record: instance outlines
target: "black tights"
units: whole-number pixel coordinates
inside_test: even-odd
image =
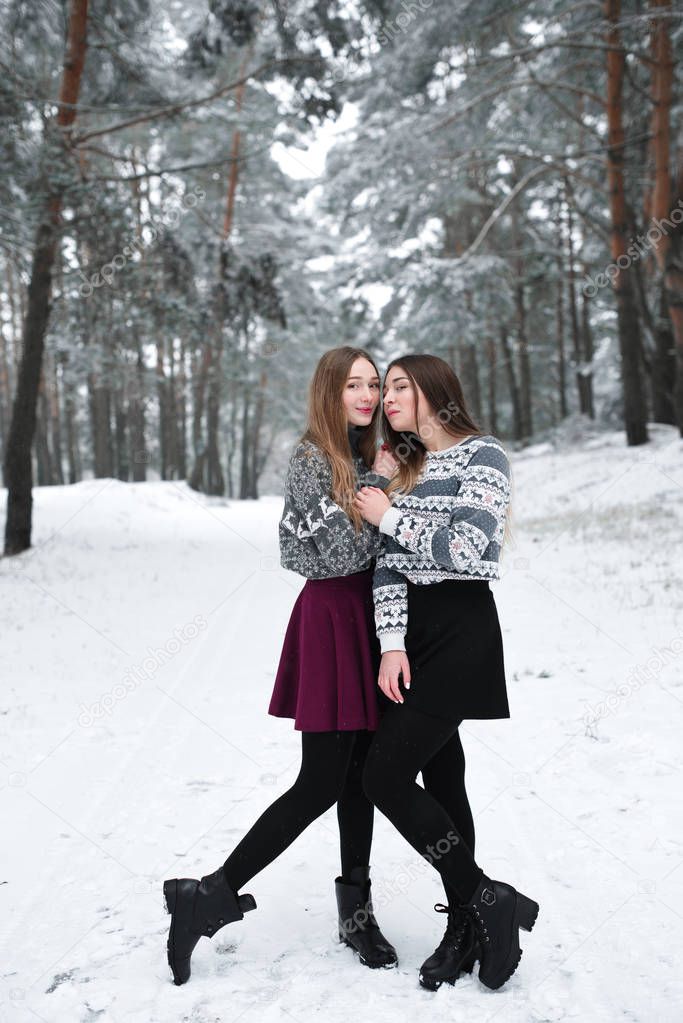
[[[374,807],[363,792],[362,775],[366,752],[373,732],[351,731],[301,732],[302,760],[299,773],[293,785],[267,808],[225,861],[224,868],[228,882],[236,892],[276,858],[315,820],[336,803],[340,837],[342,876],[347,880],[353,866],[368,865],[372,838]]]
[[[458,723],[446,721],[402,705],[394,705],[386,709],[370,744],[363,775],[363,784],[366,794],[412,846],[440,872],[451,905],[454,895],[457,901],[467,901],[477,888],[483,872],[474,861],[474,834],[470,809],[464,789],[464,756],[462,760],[462,784],[455,785],[438,761],[441,753],[451,758],[453,740],[458,734]],[[416,778],[419,772],[423,773],[424,789],[417,784]]]
[[[363,788],[363,775],[367,753],[375,733],[363,731],[301,732],[302,760],[299,773],[293,785],[267,808],[227,858],[224,867],[228,882],[236,892],[275,859],[316,819],[336,803],[339,827],[342,877],[348,879],[352,867],[369,865],[372,839],[374,807]],[[474,825],[464,786],[465,760],[457,729],[422,768],[424,786],[445,809],[473,853],[474,847]],[[455,890],[445,883],[449,904],[459,901]]]

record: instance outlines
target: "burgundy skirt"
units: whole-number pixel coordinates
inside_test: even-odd
[[[273,716],[294,718],[294,728],[301,731],[376,730],[379,722],[377,679],[381,657],[379,644],[375,632],[372,587],[373,569],[346,576],[306,581],[296,600],[288,623],[268,711]]]

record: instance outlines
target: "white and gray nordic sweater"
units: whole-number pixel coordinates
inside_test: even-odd
[[[506,453],[499,441],[491,435],[474,435],[446,449],[426,453],[423,466],[415,486],[409,494],[393,493],[392,506],[383,515],[379,528],[385,541],[377,556],[373,584],[376,630],[382,651],[404,649],[408,618],[406,579],[421,586],[450,579],[478,579],[491,580],[499,578],[499,559],[504,530],[505,516],[510,497],[510,467]]]
[[[322,451],[313,442],[303,441],[297,445],[291,456],[285,481],[284,506],[279,525],[280,565],[310,579],[330,578],[350,575],[372,567],[382,541],[378,528],[364,520],[360,532],[356,533],[351,519],[331,497],[332,473],[330,463]],[[366,486],[386,487],[388,480],[367,467],[358,449],[360,428],[349,427],[348,434],[359,487]]]

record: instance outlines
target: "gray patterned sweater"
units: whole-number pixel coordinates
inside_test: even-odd
[[[330,463],[322,451],[313,442],[300,442],[293,451],[286,475],[283,510],[279,525],[280,565],[312,580],[350,575],[372,567],[374,558],[380,549],[382,539],[377,527],[364,520],[361,531],[356,534],[352,521],[339,505],[331,498],[332,474]],[[367,467],[358,449],[360,428],[349,427],[349,440],[359,488],[364,485],[385,488],[389,480],[377,474]]]
[[[424,464],[415,486],[409,494],[394,493],[392,506],[384,513],[379,527],[386,540],[377,557],[373,581],[376,630],[382,651],[405,650],[405,635],[408,621],[407,580],[420,585],[440,582],[449,579],[478,579],[491,580],[499,578],[499,558],[504,530],[505,516],[510,497],[510,468],[506,453],[499,441],[491,435],[470,437],[446,449],[426,453]]]

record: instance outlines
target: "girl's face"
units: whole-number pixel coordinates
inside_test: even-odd
[[[360,357],[353,363],[343,391],[343,403],[349,425],[368,426],[380,401],[380,380],[372,364],[366,358]]]
[[[384,412],[393,430],[401,432],[417,432],[417,411],[424,412],[427,404],[423,394],[416,383],[418,398],[418,408],[416,408],[414,393],[409,379],[402,368],[398,365],[391,368],[386,377],[383,393]]]

